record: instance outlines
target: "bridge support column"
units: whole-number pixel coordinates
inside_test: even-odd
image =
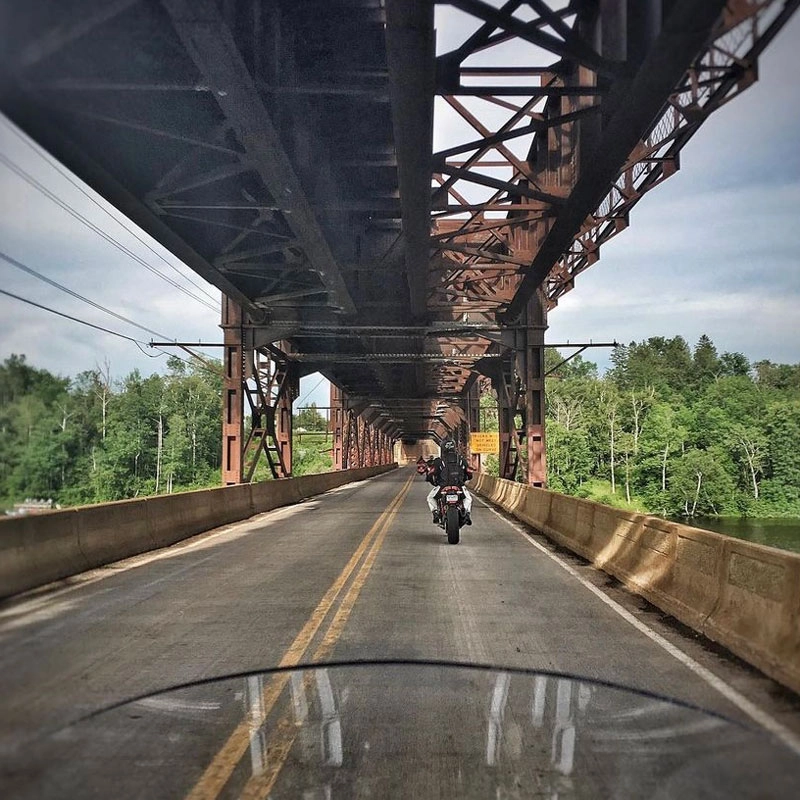
[[[227,485],[242,483],[242,456],[244,437],[244,341],[242,311],[239,305],[223,294],[221,324],[224,340],[224,366],[222,444],[222,484]]]
[[[498,421],[500,450],[499,457],[499,476],[504,479],[515,480],[518,466],[520,434],[516,421],[520,396],[520,382],[515,373],[512,361],[508,360],[503,362],[501,367],[491,377],[492,385],[498,400]]]
[[[393,440],[387,427],[388,423],[368,408],[366,404],[348,400],[346,394],[331,382],[330,389],[330,428],[333,435],[333,462],[335,470],[349,469],[367,466],[375,466],[391,463],[393,456],[392,448]]]
[[[333,436],[333,469],[339,471],[346,468],[345,445],[345,425],[344,394],[340,388],[331,382],[330,387],[330,425]]]
[[[246,375],[243,383],[244,393],[249,405],[252,419],[251,429],[243,449],[242,464],[244,482],[253,480],[261,455],[265,455],[273,478],[291,477],[292,471],[292,403],[298,392],[298,380],[295,367],[273,352],[254,348],[246,351]]]
[[[392,438],[388,432],[383,432],[383,443],[382,464],[387,465],[391,463],[393,459],[392,444]]]
[[[357,415],[357,422],[359,435],[358,454],[358,461],[357,465],[359,468],[369,466],[370,433],[369,426],[362,415]]]
[[[542,488],[546,486],[545,416],[544,365],[544,338],[546,326],[546,306],[541,292],[536,292],[528,303],[523,319],[522,346],[517,353],[518,368],[524,389],[524,412],[523,416],[525,429],[527,470],[526,481],[529,485]]]
[[[361,421],[358,416],[353,410],[348,410],[348,424],[347,428],[348,434],[348,461],[347,468],[359,468],[363,466],[362,461],[362,428]]]
[[[255,346],[250,332],[244,327],[245,319],[240,306],[226,296],[223,300],[221,326],[224,331],[224,375],[222,481],[227,485],[252,481],[262,454],[266,456],[272,478],[290,477],[292,472],[292,402],[298,391],[298,379],[296,367],[281,356],[279,350]],[[252,422],[249,434],[244,438],[245,399],[249,407]]]
[[[344,432],[342,468],[345,469],[357,468],[362,466],[361,459],[362,446],[361,437],[361,430],[360,419],[353,409],[350,408],[345,410],[344,417]]]
[[[466,424],[468,431],[467,444],[465,450],[465,454],[469,462],[476,464],[479,472],[481,468],[481,454],[473,456],[470,444],[469,434],[480,431],[480,379],[476,379],[470,387],[466,395],[465,402],[465,408]]]
[[[284,367],[286,371],[284,387],[277,398],[274,411],[275,429],[275,440],[278,457],[277,461],[283,474],[277,476],[273,473],[274,477],[288,477],[292,475],[293,467],[293,453],[292,449],[293,435],[293,427],[292,404],[299,392],[299,380],[295,366],[287,363]]]

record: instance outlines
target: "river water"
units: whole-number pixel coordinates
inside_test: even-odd
[[[761,519],[745,518],[741,519],[698,518],[692,521],[680,520],[695,527],[701,528],[747,540],[756,543],[791,551],[800,552],[800,520],[775,518]]]

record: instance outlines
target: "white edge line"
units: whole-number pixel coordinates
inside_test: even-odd
[[[796,754],[800,756],[800,739],[797,735],[720,678],[635,617],[622,606],[580,575],[574,568],[536,541],[519,525],[506,518],[479,496],[479,502],[520,534],[527,542],[556,563],[629,623],[689,669],[732,703],[753,720],[776,737]]]

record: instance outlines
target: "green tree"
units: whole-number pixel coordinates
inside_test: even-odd
[[[634,490],[646,499],[647,506],[667,514],[667,484],[672,471],[673,461],[683,452],[688,436],[690,411],[684,406],[657,401],[652,407],[648,416],[648,421],[641,434],[639,444],[639,456],[634,474]]]
[[[669,513],[679,513],[689,517],[720,514],[732,505],[734,486],[729,474],[724,465],[725,455],[721,449],[703,450],[692,448],[682,454],[676,462],[674,472],[668,486],[668,493],[670,500]]]
[[[800,365],[775,364],[767,360],[762,360],[753,365],[756,382],[761,386],[772,389],[800,391]]]
[[[591,474],[592,456],[585,430],[568,428],[553,420],[547,425],[546,440],[546,452],[549,489],[566,493],[574,493]]]
[[[782,400],[773,403],[768,407],[765,416],[765,427],[767,447],[767,455],[765,468],[766,478],[763,484],[763,494],[766,499],[773,502],[781,512],[785,511],[793,506],[800,511],[800,426],[800,400]]]
[[[722,366],[715,347],[713,343],[707,335],[703,334],[698,341],[693,354],[692,369],[692,381],[695,387],[701,389],[716,380],[722,372]]]
[[[749,360],[742,354],[737,352],[731,353],[727,352],[720,355],[720,369],[721,375],[730,377],[735,376],[745,377],[749,375],[751,367]]]
[[[313,401],[309,406],[299,409],[293,420],[294,428],[302,428],[307,431],[325,431],[327,428],[327,420],[318,410],[316,405]]]
[[[158,419],[162,401],[163,385],[161,376],[142,377],[137,369],[124,379],[121,390],[110,405],[107,435],[100,454],[96,479],[97,500],[115,500],[151,494],[154,490],[157,453]]]
[[[685,340],[680,336],[669,339],[658,337],[652,337],[645,342],[639,343],[632,342],[627,346],[616,347],[610,359],[614,365],[608,376],[621,390],[653,388],[660,397],[683,392],[691,381],[693,363],[691,351]]]

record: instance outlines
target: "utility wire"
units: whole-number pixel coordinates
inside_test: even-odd
[[[146,344],[148,343],[89,322],[56,310],[28,299],[2,289],[0,289],[0,293],[7,296],[22,302],[49,312],[78,323],[85,325],[92,328],[118,337],[138,344]]]
[[[4,127],[47,163],[97,207],[140,242],[145,247],[165,264],[209,299],[216,303],[218,299],[182,272],[159,252],[155,249],[135,230],[127,226],[123,220],[115,216],[94,197],[60,165],[58,161],[43,149],[32,141],[7,120],[0,118]]]
[[[84,302],[124,322],[151,334],[163,339],[168,339],[170,338],[159,332],[138,323],[90,299],[85,297],[42,274],[0,251],[0,258],[15,267]]]
[[[149,346],[149,343],[70,315],[0,288],[0,294],[7,296],[24,303],[94,329],[123,339],[132,342],[141,350],[141,345]],[[199,355],[184,347],[185,351],[200,363],[197,368],[219,375],[219,371],[207,366],[207,362]],[[159,348],[155,348],[164,355],[172,355]],[[185,363],[191,363],[185,359],[174,356]],[[142,350],[143,353],[149,357],[158,357],[151,356]]]
[[[320,385],[324,380],[326,380],[325,376],[322,376],[315,386],[310,390],[306,394],[298,404],[302,408],[302,402],[310,396]]]
[[[216,306],[197,296],[173,279],[161,272],[124,245],[119,242],[73,208],[48,189],[36,179],[1,153],[0,162],[22,179],[35,188],[72,216],[77,219],[115,247],[143,266],[152,273],[160,277],[186,295],[214,311],[219,311]]]

